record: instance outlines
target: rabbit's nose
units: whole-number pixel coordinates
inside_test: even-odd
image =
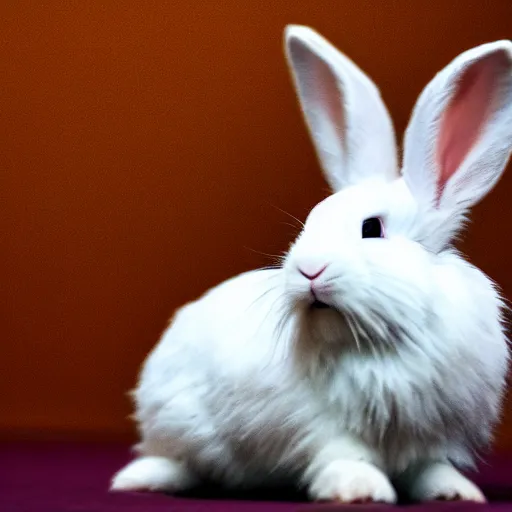
[[[308,279],[312,281],[321,275],[324,271],[327,268],[328,264],[318,265],[312,266],[314,265],[306,265],[304,264],[298,267],[298,269],[301,274]]]

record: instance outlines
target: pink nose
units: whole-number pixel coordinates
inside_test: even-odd
[[[321,275],[327,267],[327,264],[320,267],[321,268],[315,267],[299,267],[298,269],[301,274],[305,277],[310,280],[314,280],[315,279]]]

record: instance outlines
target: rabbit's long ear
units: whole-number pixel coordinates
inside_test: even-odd
[[[505,169],[512,147],[512,43],[508,41],[499,41],[479,46],[461,54],[433,78],[419,97],[405,135],[403,176],[414,196],[418,199],[434,207],[464,210],[474,205],[492,189]]]
[[[328,182],[334,191],[369,178],[390,180],[398,177],[395,136],[391,120],[378,90],[372,81],[352,62],[315,31],[305,26],[289,25],[285,31],[285,52],[306,122]]]

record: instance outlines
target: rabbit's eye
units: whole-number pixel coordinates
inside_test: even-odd
[[[383,238],[383,228],[382,223],[380,218],[375,217],[364,220],[362,227],[362,238]]]

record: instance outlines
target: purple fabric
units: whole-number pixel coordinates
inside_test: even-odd
[[[110,476],[131,458],[127,447],[102,445],[44,444],[0,444],[0,512],[158,512],[162,511],[215,512],[249,512],[262,510],[271,512],[339,510],[375,511],[390,510],[391,506],[371,505],[357,505],[349,506],[312,504],[305,501],[304,497],[292,492],[261,492],[239,495],[226,495],[219,492],[205,489],[198,490],[191,496],[175,498],[163,495],[147,494],[113,494],[107,492]],[[489,504],[482,506],[463,503],[442,503],[408,506],[414,511],[481,510],[512,511],[512,457],[493,457],[488,465],[483,465],[475,479],[483,488],[490,500]]]

